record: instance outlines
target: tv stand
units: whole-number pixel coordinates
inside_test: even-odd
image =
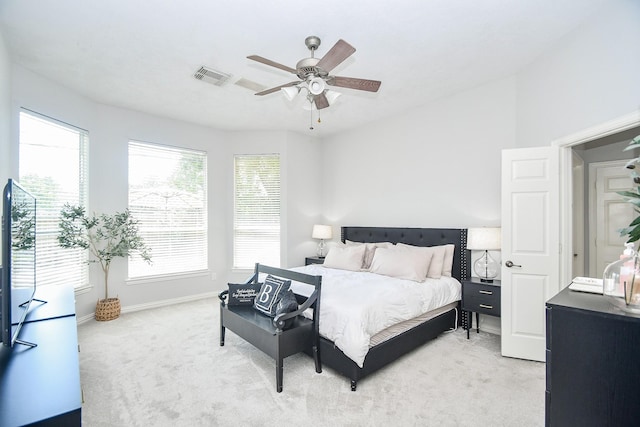
[[[80,426],[82,397],[80,382],[77,329],[74,292],[72,287],[49,286],[38,289],[36,296],[50,302],[46,304],[33,305],[27,315],[20,334],[21,340],[37,343],[37,347],[26,347],[17,344],[12,348],[0,345],[0,426],[12,427],[34,424],[40,426]]]

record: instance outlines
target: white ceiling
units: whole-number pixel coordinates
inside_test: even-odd
[[[383,81],[378,94],[338,88],[342,94],[337,103],[321,112],[322,123],[315,126],[314,135],[325,136],[393,116],[444,96],[514,74],[607,4],[621,0],[331,0],[301,2],[281,0],[116,0],[98,1],[76,0],[1,0],[0,5],[0,27],[11,56],[12,61],[100,103],[136,110],[227,130],[289,130],[309,133],[309,112],[290,104],[279,92],[261,97],[235,83],[241,77],[270,88],[295,80],[295,75],[246,59],[252,53],[294,68],[297,61],[310,55],[303,41],[309,35],[320,36],[322,43],[315,57],[322,57],[340,37],[358,50],[330,74]],[[233,75],[227,84],[219,88],[195,79],[193,73],[202,65]]]

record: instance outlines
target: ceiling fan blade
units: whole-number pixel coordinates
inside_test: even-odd
[[[275,62],[257,55],[249,55],[251,56],[247,56],[247,58],[267,65],[295,74],[298,72],[294,69],[285,65]]]
[[[273,93],[278,91],[283,88],[287,87],[294,86],[300,83],[300,81],[293,81],[295,82],[291,82],[275,87],[256,93],[254,94],[260,96],[261,96]]]
[[[323,109],[329,107],[329,103],[324,93],[324,92],[314,97],[314,100],[316,107],[318,110]]]
[[[318,63],[316,66],[326,71],[326,72],[330,72],[334,68],[354,53],[356,49],[345,41],[340,39],[324,56]]]
[[[341,87],[373,92],[377,92],[381,84],[381,81],[363,79],[337,76],[333,76],[326,81],[330,85]]]

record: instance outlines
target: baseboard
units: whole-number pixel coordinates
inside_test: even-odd
[[[501,319],[496,317],[480,315],[480,330],[486,332],[497,335],[501,335]]]
[[[126,306],[121,307],[121,314],[136,312],[138,311],[156,308],[203,299],[215,297],[218,295],[218,292],[208,292],[204,293],[175,298],[157,301],[141,304]],[[95,313],[76,318],[77,320],[77,325],[95,319]]]

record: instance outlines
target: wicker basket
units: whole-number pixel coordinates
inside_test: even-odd
[[[121,310],[121,306],[119,298],[109,298],[105,299],[102,299],[97,302],[95,313],[95,319],[98,321],[106,321],[113,320],[119,317]]]

